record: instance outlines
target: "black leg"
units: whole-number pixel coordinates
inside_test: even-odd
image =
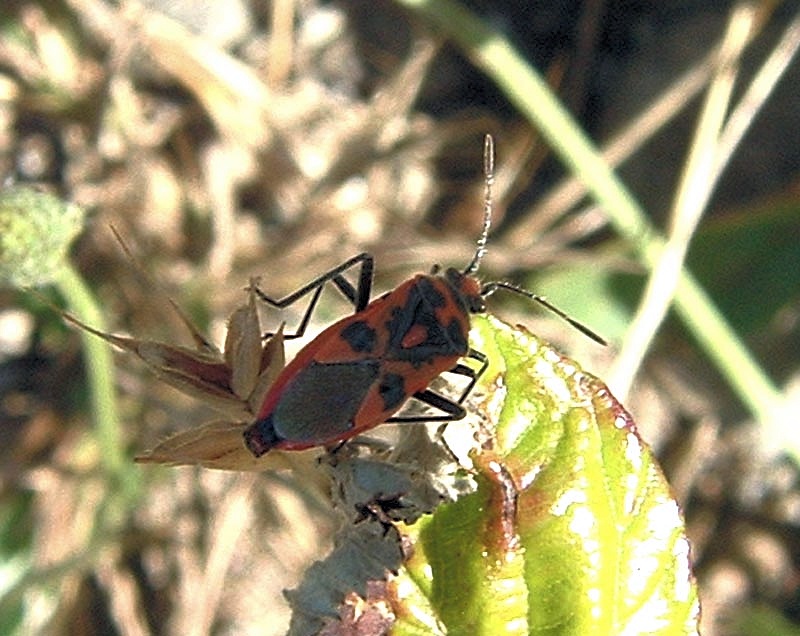
[[[462,404],[474,388],[475,385],[485,372],[488,367],[488,358],[483,352],[470,348],[465,358],[476,360],[482,364],[477,371],[465,365],[459,363],[451,371],[451,372],[467,376],[471,378],[470,382],[465,388],[457,402],[458,404]]]
[[[276,308],[284,308],[292,304],[301,298],[313,292],[313,296],[297,329],[293,334],[284,335],[284,339],[292,339],[302,337],[307,327],[314,309],[322,292],[324,284],[331,281],[336,287],[353,305],[356,313],[364,309],[369,302],[371,291],[374,262],[373,257],[367,253],[361,253],[329,271],[292,293],[281,299],[274,299],[263,292],[255,283],[251,283],[250,288],[262,301]],[[341,274],[349,269],[360,265],[357,289]]]
[[[442,415],[397,416],[389,418],[386,422],[395,423],[415,423],[438,422],[445,422],[463,419],[466,414],[465,409],[459,404],[428,389],[415,393],[412,397],[426,404],[443,412]]]
[[[429,389],[415,393],[412,397],[440,411],[442,411],[442,415],[400,416],[389,418],[386,422],[403,423],[448,422],[465,418],[466,410],[461,406],[487,368],[489,363],[486,355],[479,351],[470,348],[465,357],[480,362],[481,366],[477,371],[468,365],[459,363],[447,372],[468,377],[470,381],[456,402],[434,392]]]

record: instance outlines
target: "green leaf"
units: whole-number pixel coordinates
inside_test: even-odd
[[[486,438],[479,453],[473,455],[478,491],[439,508],[410,529],[414,549],[398,579],[398,619],[394,634],[421,634],[421,625],[435,625],[440,634],[500,634],[696,634],[699,606],[689,564],[689,548],[680,511],[651,452],[638,436],[634,422],[602,382],[528,332],[485,316],[473,320],[473,345],[487,354],[491,363],[482,385],[486,393],[478,408],[486,419]]]
[[[694,237],[688,256],[688,265],[703,285],[713,295],[720,308],[739,332],[749,334],[765,328],[781,308],[790,306],[800,298],[800,251],[797,247],[800,236],[800,210],[794,200],[767,203],[709,220]]]

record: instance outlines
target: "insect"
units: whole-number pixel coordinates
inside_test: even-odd
[[[539,296],[503,281],[481,284],[475,276],[484,255],[491,221],[494,172],[494,146],[492,136],[486,135],[484,147],[485,198],[483,227],[473,258],[463,271],[435,266],[430,274],[418,274],[387,293],[369,302],[374,264],[372,255],[362,252],[282,299],[272,299],[256,286],[251,286],[261,301],[281,309],[312,293],[310,304],[296,332],[284,338],[302,337],[325,284],[332,283],[354,306],[356,312],[326,328],[283,369],[266,395],[255,422],[244,431],[245,444],[256,457],[272,449],[295,450],[339,443],[385,422],[455,421],[466,416],[462,404],[488,365],[486,356],[468,345],[470,314],[485,312],[485,298],[503,288],[540,303],[601,344],[606,344],[600,337]],[[433,380],[445,371],[470,378],[458,400],[451,400],[427,388]],[[441,412],[422,416],[394,416],[411,397]],[[347,270],[359,267],[357,288],[343,276]],[[477,370],[462,362],[463,358],[476,361]]]

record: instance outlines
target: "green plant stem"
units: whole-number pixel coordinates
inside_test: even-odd
[[[619,180],[598,151],[553,94],[544,80],[519,54],[500,33],[492,29],[459,4],[451,0],[398,0],[399,3],[422,13],[466,51],[472,59],[501,89],[520,112],[539,130],[562,160],[584,183],[587,189],[608,214],[614,227],[637,251],[641,261],[651,269],[658,261],[666,243],[648,221],[642,209]],[[781,394],[753,358],[695,279],[685,269],[681,272],[673,303],[684,322],[740,398],[763,424],[780,423],[783,403]]]
[[[122,487],[130,482],[124,452],[115,389],[115,375],[111,348],[107,343],[89,333],[81,331],[82,344],[84,348],[91,409],[95,425],[95,432],[102,464],[107,473]],[[103,331],[107,330],[104,317],[95,299],[83,280],[70,264],[66,263],[62,269],[56,282],[57,288],[67,302],[70,309],[80,320]]]
[[[8,614],[22,599],[25,592],[37,586],[50,584],[61,579],[68,573],[74,574],[88,568],[99,556],[102,550],[117,543],[119,528],[134,503],[140,489],[139,471],[126,461],[118,414],[115,386],[115,375],[111,348],[102,340],[86,332],[80,331],[86,362],[87,381],[98,449],[106,483],[111,484],[94,512],[94,521],[85,546],[63,561],[41,569],[28,568],[19,580],[9,587],[0,599],[0,615]],[[66,259],[54,283],[73,313],[82,321],[104,331],[106,327],[103,315],[93,295],[81,277]]]
[[[70,556],[60,561],[38,569],[29,566],[19,579],[9,586],[0,598],[0,616],[6,616],[14,611],[14,607],[23,601],[26,593],[40,586],[54,586],[67,576],[71,575],[75,576],[89,570],[105,549],[119,547],[121,540],[121,530],[113,528],[107,524],[109,517],[107,508],[108,500],[100,504],[96,514],[96,521],[85,546]]]

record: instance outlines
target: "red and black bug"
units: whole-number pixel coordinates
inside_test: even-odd
[[[338,443],[386,422],[454,421],[466,416],[462,404],[488,365],[485,355],[469,346],[470,314],[485,311],[484,299],[499,289],[507,289],[540,303],[601,344],[603,340],[539,296],[505,282],[480,283],[475,276],[484,254],[491,220],[491,189],[494,171],[494,152],[492,136],[485,136],[484,167],[486,182],[483,229],[472,260],[462,272],[450,267],[442,273],[437,265],[430,274],[418,274],[393,290],[370,302],[374,258],[368,253],[359,254],[282,299],[273,299],[257,288],[253,290],[265,303],[282,309],[313,292],[311,302],[296,332],[284,338],[302,337],[325,284],[331,282],[354,305],[355,313],[328,327],[300,351],[282,371],[266,395],[255,422],[244,431],[245,444],[256,457],[272,449],[295,450]],[[428,385],[444,371],[468,377],[470,382],[456,401],[429,390]],[[441,412],[421,417],[393,415],[412,397]],[[355,266],[360,267],[357,288],[342,275]],[[477,370],[459,361],[467,357],[480,364]]]

